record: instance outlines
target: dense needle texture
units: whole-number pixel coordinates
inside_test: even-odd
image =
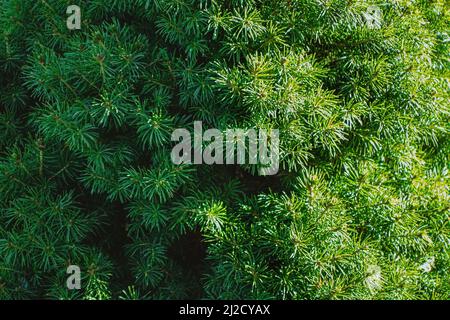
[[[450,36],[450,9],[446,0],[86,0],[0,0],[0,299],[169,299],[192,298],[225,299],[448,299],[450,292],[449,160]],[[215,128],[221,131],[237,128],[279,129],[280,166],[277,175],[259,176],[257,164],[227,165],[188,164],[176,165],[171,161],[171,134],[177,127],[192,130],[194,121],[202,121],[204,129]],[[66,8],[74,3],[81,8],[81,30],[68,30]],[[81,290],[68,290],[66,269],[73,264],[81,269]],[[382,15],[371,15],[375,7]]]

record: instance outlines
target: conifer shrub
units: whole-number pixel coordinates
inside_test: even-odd
[[[63,0],[0,0],[0,299],[171,299],[194,298],[221,299],[448,299],[450,292],[449,160],[450,8],[446,0],[226,0],[80,0],[75,2]],[[280,134],[280,171],[273,176],[260,176],[255,165],[176,165],[171,161],[172,133],[176,128],[192,128],[194,121],[202,121],[204,129],[277,128]],[[82,9],[81,30],[68,30],[66,8],[74,3]],[[80,291],[66,288],[67,266],[79,265],[82,277]]]

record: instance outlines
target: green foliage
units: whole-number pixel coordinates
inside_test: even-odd
[[[82,10],[82,30],[70,31],[65,25],[68,0],[0,0],[0,299],[169,299],[192,298],[258,299],[448,299],[450,292],[449,157],[450,39],[450,8],[444,0],[388,1],[300,0],[130,0],[77,1]],[[203,129],[263,128],[280,130],[280,171],[276,176],[258,177],[254,166],[175,166],[170,159],[172,130],[180,127],[191,128],[194,121],[203,121]],[[82,290],[71,291],[66,289],[67,265],[80,265]],[[380,27],[370,27],[363,16],[370,5],[377,5],[383,14]]]

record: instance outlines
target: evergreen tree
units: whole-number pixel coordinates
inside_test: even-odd
[[[446,0],[151,0],[78,0],[82,15],[81,30],[69,30],[66,25],[68,0],[0,0],[0,299],[177,299],[181,298],[248,299],[448,299],[450,293],[449,142],[450,54],[450,8]],[[275,176],[258,176],[259,165],[174,165],[170,158],[174,128],[193,128],[193,121],[202,121],[205,129],[259,128],[280,130],[280,171]],[[67,266],[80,265],[82,290],[66,289]]]

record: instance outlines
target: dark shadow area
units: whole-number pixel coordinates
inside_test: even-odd
[[[207,265],[205,261],[207,247],[201,234],[200,230],[194,230],[196,231],[189,232],[182,236],[169,247],[168,252],[168,257],[183,270],[184,280],[188,285],[187,292],[190,299],[199,299],[203,297],[202,281],[205,273],[207,272]]]

